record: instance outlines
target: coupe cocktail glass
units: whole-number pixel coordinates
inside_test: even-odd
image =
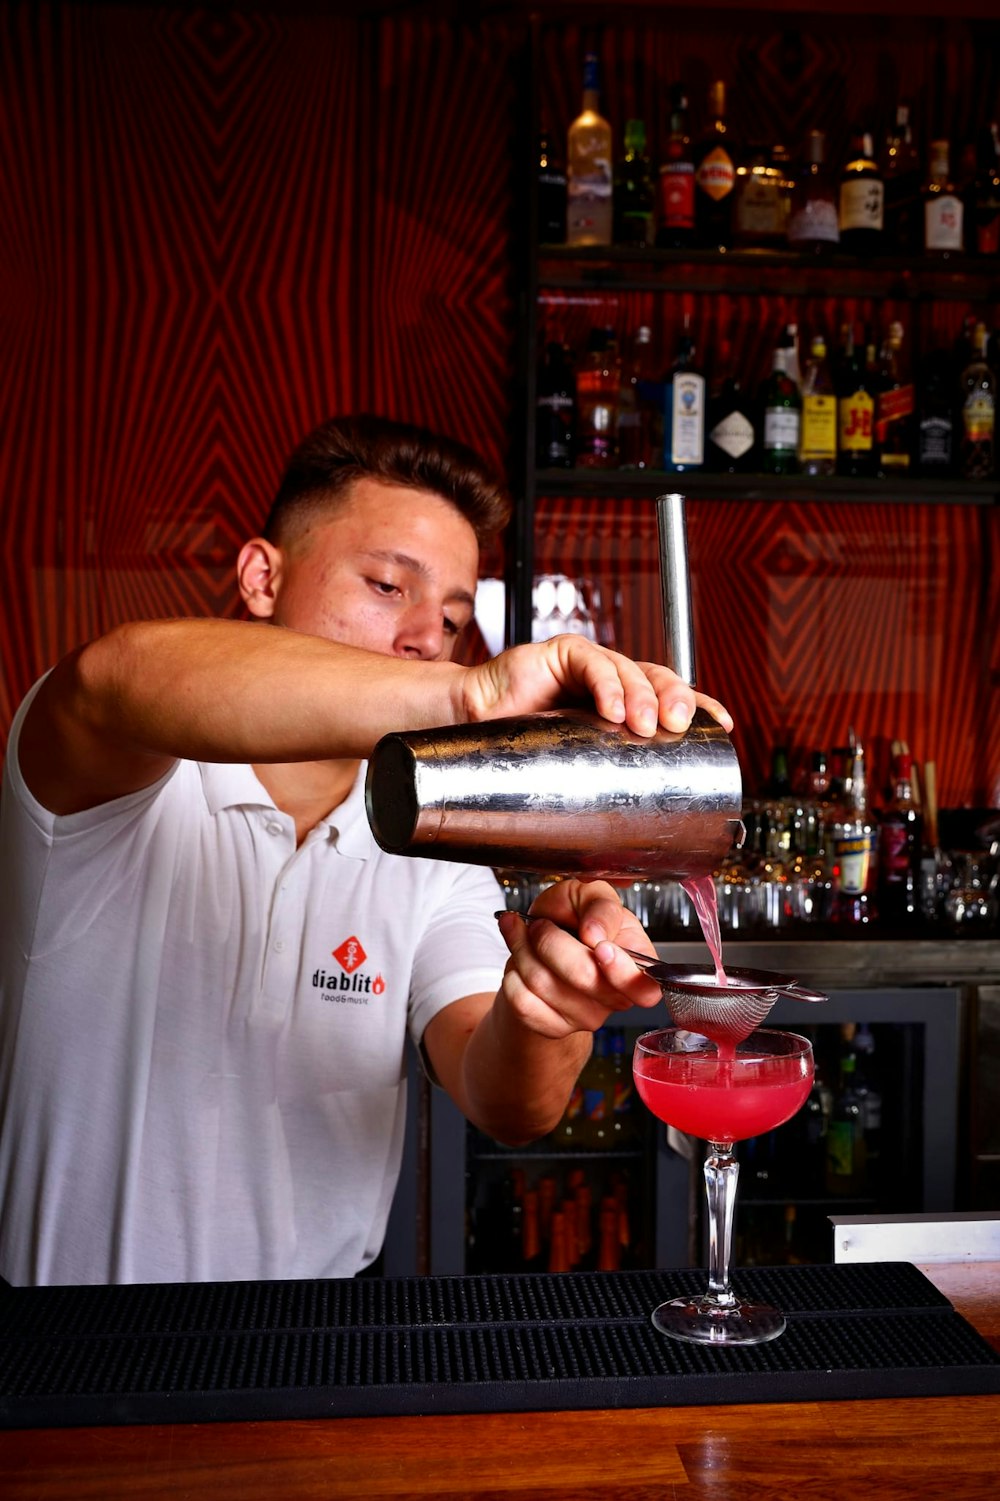
[[[659,1330],[678,1339],[711,1344],[754,1344],[777,1337],[786,1326],[783,1314],[769,1305],[744,1302],[731,1290],[729,1273],[738,1170],[733,1143],[771,1130],[788,1120],[802,1107],[810,1092],[814,1068],[811,1044],[803,1036],[769,1029],[756,1030],[734,1047],[718,1046],[703,1035],[678,1027],[645,1033],[637,1039],[632,1066],[637,1089],[646,1106],[663,1121],[681,1131],[706,1140],[709,1148],[704,1167],[709,1217],[709,1267],[707,1292],[700,1297],[671,1299],[653,1310],[652,1321]]]

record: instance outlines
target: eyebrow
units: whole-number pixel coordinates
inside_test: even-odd
[[[431,571],[425,562],[403,552],[391,549],[367,549],[363,555],[374,560],[394,563],[398,566],[411,571],[426,579],[431,578]],[[461,602],[475,608],[475,596],[466,589],[457,589],[450,592],[446,597],[451,602]]]

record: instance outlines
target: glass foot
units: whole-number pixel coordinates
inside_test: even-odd
[[[671,1337],[692,1342],[719,1345],[753,1344],[765,1342],[779,1336],[787,1325],[783,1313],[769,1305],[737,1302],[731,1306],[717,1304],[709,1296],[700,1299],[678,1298],[659,1305],[651,1315],[652,1324],[661,1332]]]

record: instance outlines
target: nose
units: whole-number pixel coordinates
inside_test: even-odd
[[[445,642],[444,619],[440,607],[435,608],[430,602],[413,604],[399,624],[395,639],[394,648],[397,655],[428,661],[441,660],[445,655]]]

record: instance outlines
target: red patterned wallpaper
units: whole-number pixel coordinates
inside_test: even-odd
[[[310,7],[0,3],[0,304],[3,327],[0,564],[5,624],[0,649],[0,737],[27,684],[66,648],[128,616],[235,611],[230,567],[240,541],[262,518],[285,452],[304,431],[334,410],[372,408],[446,428],[502,463],[510,452],[514,403],[513,160],[522,36],[518,21],[349,18]],[[689,513],[700,679],[734,709],[748,785],[762,776],[770,743],[786,735],[803,748],[842,740],[849,724],[876,745],[902,735],[921,759],[937,759],[942,802],[1000,803],[1000,750],[994,734],[998,666],[997,525],[994,511],[956,506],[761,506],[700,502]],[[883,27],[872,49],[848,46],[834,16],[803,28],[799,19],[698,32],[697,19],[675,11],[666,37],[606,27],[601,36],[617,113],[662,110],[663,84],[683,67],[693,84],[721,66],[751,121],[780,108],[795,129],[806,97],[831,109],[877,85],[889,97],[903,76],[942,91],[960,130],[978,98],[996,94],[1000,53],[975,28]],[[657,649],[654,516],[649,503],[546,503],[540,516],[539,569],[582,570],[601,588],[616,641],[637,653]],[[560,131],[576,100],[578,31],[550,45],[549,106]],[[759,308],[737,307],[753,349],[767,341]]]

